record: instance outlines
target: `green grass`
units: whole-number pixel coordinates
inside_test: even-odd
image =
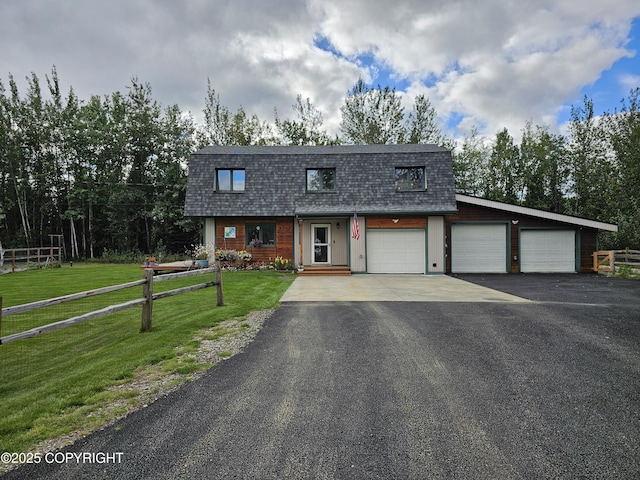
[[[206,367],[195,363],[191,358],[179,355],[197,350],[196,333],[209,328],[224,320],[244,316],[251,311],[274,308],[294,277],[274,272],[223,272],[224,307],[216,307],[215,287],[155,301],[153,308],[153,331],[141,334],[141,306],[33,338],[0,345],[0,404],[3,413],[0,417],[0,451],[18,452],[27,451],[39,442],[75,431],[90,431],[110,420],[114,412],[103,414],[103,407],[116,401],[134,402],[136,394],[129,391],[113,391],[108,388],[129,381],[144,368],[160,367],[166,373],[188,374]],[[142,271],[135,265],[74,264],[74,266],[42,271],[28,271],[0,276],[0,292],[5,307],[131,281],[142,278]],[[80,301],[81,306],[71,307],[75,302],[2,319],[1,336],[55,321],[141,296],[143,288],[139,287]],[[162,282],[154,285],[154,292],[205,281],[202,275],[190,279]]]
[[[636,268],[629,266],[622,265],[620,266],[616,266],[615,272],[614,276],[622,278],[631,279],[640,279],[640,268]]]

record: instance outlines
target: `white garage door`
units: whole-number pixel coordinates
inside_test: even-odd
[[[371,229],[366,232],[367,252],[367,273],[425,273],[425,231],[417,229]]]
[[[521,272],[576,272],[576,267],[575,232],[572,230],[522,230],[520,236],[520,251],[521,259],[520,268]]]
[[[451,228],[452,262],[452,272],[457,273],[507,273],[507,224],[452,224]]]

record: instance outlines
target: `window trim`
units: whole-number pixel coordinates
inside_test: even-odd
[[[230,193],[244,193],[246,189],[246,168],[217,168],[215,171],[215,191],[219,192]],[[230,189],[225,189],[221,188],[220,183],[220,172],[229,172],[229,177]],[[234,172],[243,172],[243,178],[242,189],[234,189]]]
[[[337,173],[335,167],[321,167],[317,168],[306,168],[305,173],[305,191],[308,193],[332,193],[336,192],[336,181]],[[318,172],[323,171],[333,171],[333,188],[329,189],[309,189],[309,172],[312,171]]]
[[[398,192],[419,192],[427,190],[427,186],[426,167],[422,165],[421,166],[417,166],[396,166],[394,169],[394,174],[395,190]],[[422,170],[422,187],[414,188],[405,188],[399,185],[399,179],[398,175],[400,170],[405,170],[409,171],[414,170]]]

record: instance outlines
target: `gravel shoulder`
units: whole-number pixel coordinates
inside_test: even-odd
[[[204,375],[206,371],[240,353],[251,343],[266,321],[273,314],[274,309],[250,312],[244,317],[230,319],[219,323],[214,326],[195,335],[193,339],[201,342],[196,352],[184,355],[191,358],[201,368],[188,374],[167,373],[161,364],[146,367],[137,371],[132,379],[108,389],[122,393],[121,399],[101,408],[93,413],[111,419],[98,429],[82,429],[39,443],[30,452],[43,454],[61,449],[96,431],[110,426],[133,412],[147,407],[154,402],[183,386],[187,382],[193,381]],[[0,463],[0,475],[19,465]]]

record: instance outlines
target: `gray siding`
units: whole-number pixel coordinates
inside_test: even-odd
[[[443,216],[430,216],[428,219],[427,229],[428,235],[427,246],[428,250],[427,269],[428,273],[444,273],[445,269],[444,234],[445,221]]]

